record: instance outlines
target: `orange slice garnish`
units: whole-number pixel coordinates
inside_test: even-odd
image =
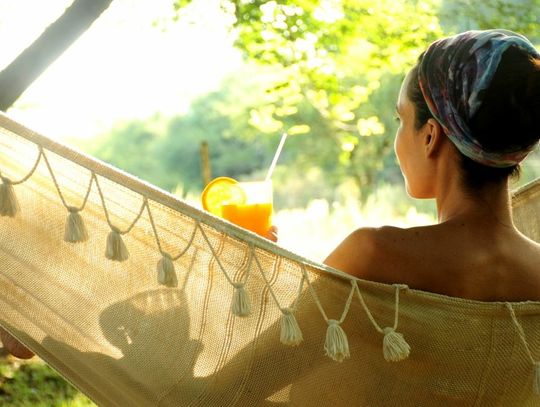
[[[238,185],[238,181],[227,177],[218,177],[211,181],[204,189],[201,196],[202,204],[203,208],[213,214],[222,217],[222,205],[231,204],[242,204],[246,202],[247,198],[243,189]]]

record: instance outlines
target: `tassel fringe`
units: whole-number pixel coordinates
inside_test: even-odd
[[[19,210],[19,206],[14,190],[13,186],[11,182],[8,178],[1,177],[2,181],[2,185],[0,185],[0,216],[4,216],[13,217],[17,214]]]
[[[65,228],[64,240],[67,242],[74,243],[83,242],[88,240],[88,234],[82,218],[78,210],[73,207],[68,207],[69,213]]]
[[[174,264],[171,257],[168,253],[163,253],[163,257],[159,261],[157,267],[158,283],[164,285],[168,287],[178,287],[178,282],[175,270]]]
[[[383,354],[386,361],[396,362],[405,359],[409,356],[410,352],[410,347],[404,338],[402,334],[396,332],[393,328],[388,327],[384,329],[383,348]]]
[[[283,314],[281,320],[281,329],[280,340],[283,344],[292,346],[296,346],[300,344],[303,340],[302,333],[295,317],[291,309],[289,308],[283,308]]]
[[[119,231],[116,227],[113,227],[107,238],[107,245],[105,254],[106,258],[115,261],[126,261],[129,257],[129,253],[123,241]]]
[[[327,356],[334,360],[334,361],[341,362],[346,358],[350,357],[349,347],[347,337],[345,333],[339,324],[339,321],[335,320],[328,320],[328,326],[324,348]]]
[[[232,305],[232,311],[234,315],[242,317],[247,316],[251,314],[251,306],[249,297],[247,291],[246,291],[243,283],[235,283],[234,286],[235,288]]]

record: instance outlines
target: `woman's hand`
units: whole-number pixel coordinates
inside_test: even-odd
[[[34,353],[27,348],[6,331],[2,328],[0,328],[0,337],[4,347],[7,352],[18,358],[23,359],[29,359],[33,357]]]
[[[272,241],[273,242],[277,242],[278,240],[278,230],[277,226],[273,226],[275,225],[271,226],[264,237],[267,239]]]

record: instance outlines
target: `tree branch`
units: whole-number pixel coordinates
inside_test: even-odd
[[[109,6],[113,0],[75,0],[69,8],[52,24],[27,48],[8,65],[0,74],[0,110],[6,111],[21,95],[47,68],[53,62],[87,30],[91,25]]]

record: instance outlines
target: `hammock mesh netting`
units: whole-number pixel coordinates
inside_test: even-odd
[[[259,406],[264,405],[323,406],[539,406],[540,398],[535,392],[540,370],[540,302],[513,303],[472,301],[423,292],[400,285],[389,285],[359,280],[296,255],[266,240],[190,206],[158,188],[38,134],[2,115],[0,119],[0,293],[0,324],[98,404],[105,406]],[[514,198],[516,221],[523,232],[539,241],[540,182],[522,188]]]

